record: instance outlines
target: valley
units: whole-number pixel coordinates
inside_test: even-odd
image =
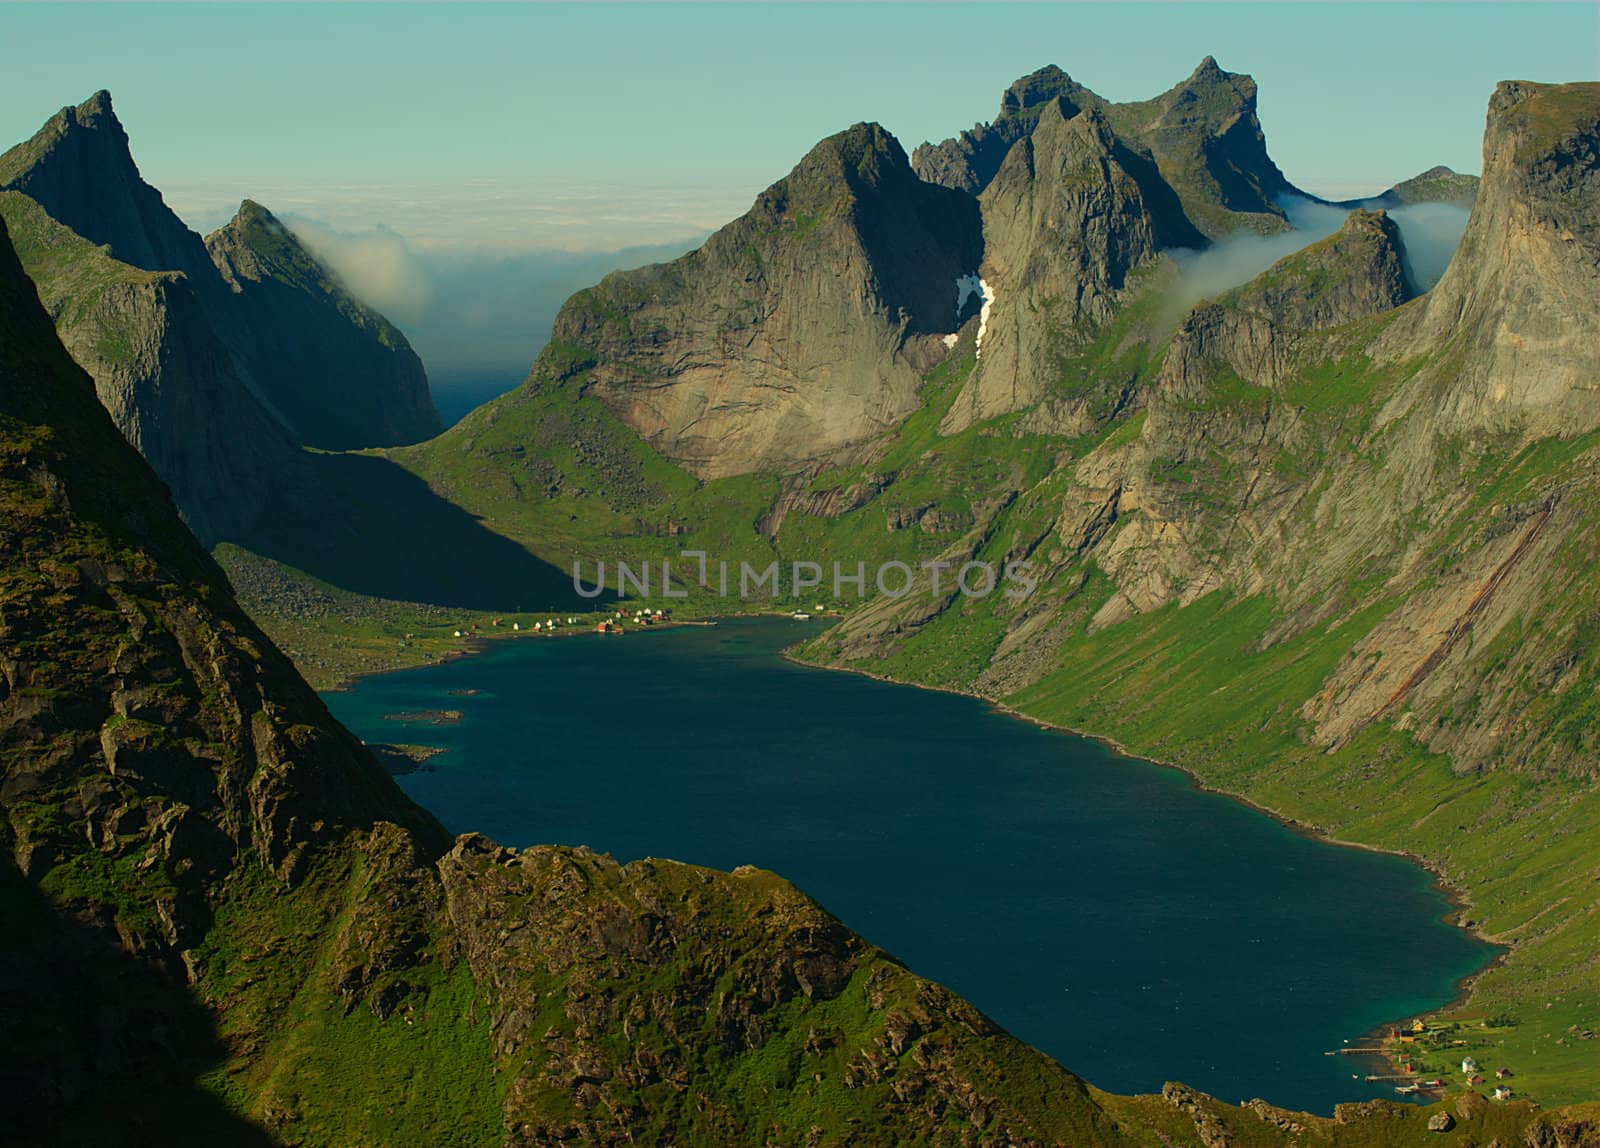
[[[1254,80],[1210,58],[1155,98],[1112,102],[1050,66],[1012,83],[992,121],[910,150],[876,122],[829,134],[706,243],[674,261],[614,272],[568,299],[525,381],[442,427],[417,353],[271,210],[251,199],[209,237],[189,229],[140,173],[107,91],[63,109],[0,159],[0,915],[9,923],[0,1076],[28,1108],[18,1143],[1011,1145],[1588,1148],[1599,1137],[1594,842],[1600,796],[1600,84],[1504,81],[1488,97],[1481,178],[1435,166],[1371,199],[1334,203],[1297,188],[1268,154]],[[589,598],[572,573],[668,562],[680,578],[671,599],[617,582]],[[1029,593],[966,592],[932,571],[1025,568]],[[774,587],[730,595],[694,558],[781,573]],[[1449,266],[1419,274],[1440,223],[1418,204],[1462,216]],[[634,611],[664,606],[682,627],[645,628]],[[1386,1060],[1321,1055],[1372,1038]],[[888,593],[866,571],[903,569],[908,592]],[[793,586],[805,566],[864,575]]]

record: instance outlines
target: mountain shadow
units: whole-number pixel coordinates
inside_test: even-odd
[[[7,1101],[0,1127],[0,1145],[50,1145],[111,1144],[268,1146],[264,1132],[233,1113],[194,1083],[199,1074],[221,1063],[223,1054],[212,1019],[171,972],[153,961],[142,960],[107,942],[106,932],[58,912],[6,857],[0,864],[0,931],[9,939],[0,955],[0,1093]]]
[[[484,525],[480,519],[433,492],[425,481],[379,455],[305,452],[285,480],[273,509],[235,541],[264,556],[350,591],[377,597],[477,610],[514,612],[594,608],[596,599],[582,599],[573,588],[572,576]]]

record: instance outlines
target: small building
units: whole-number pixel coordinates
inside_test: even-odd
[[[1475,1086],[1484,1083],[1484,1077],[1479,1074],[1473,1074],[1468,1078],[1467,1083]]]
[[[1508,1087],[1502,1085],[1495,1088],[1492,1095],[1495,1100],[1500,1101],[1505,1101],[1510,1099],[1512,1095],[1512,1090]]]
[[[520,622],[514,622],[512,625],[512,629],[515,631],[520,631]]]
[[[1497,1079],[1505,1079],[1510,1077],[1513,1075],[1512,1071],[1507,1067],[1501,1067],[1496,1070],[1495,1074]]]
[[[1474,1058],[1469,1057],[1462,1059],[1461,1066],[1461,1072],[1466,1075],[1470,1076],[1478,1071],[1478,1066]]]
[[[453,637],[458,638],[458,639],[464,637],[464,632],[458,629],[453,632]]]

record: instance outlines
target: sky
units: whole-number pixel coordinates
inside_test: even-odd
[[[0,5],[0,41],[14,46],[0,75],[0,141],[26,138],[58,107],[109,87],[145,174],[191,222],[213,227],[246,194],[342,225],[385,223],[423,245],[555,246],[578,250],[677,240],[725,222],[822,138],[862,119],[882,122],[910,149],[994,116],[1001,91],[1016,77],[1051,62],[1111,100],[1146,99],[1184,78],[1205,54],[1256,78],[1270,150],[1292,181],[1318,194],[1371,193],[1436,163],[1477,171],[1485,101],[1498,79],[1592,80],[1600,47],[1600,7],[1590,3],[1260,3],[328,4],[115,4]],[[460,186],[471,182],[476,196],[463,207]]]
[[[1330,199],[1367,196],[1436,164],[1477,172],[1486,101],[1499,79],[1592,80],[1600,73],[1600,7],[1592,3],[671,3],[1,4],[0,145],[29,137],[56,109],[108,87],[143,174],[198,231],[221,226],[247,195],[282,215],[358,289],[404,328],[425,360],[442,405],[460,409],[521,379],[564,298],[612,269],[676,255],[743,211],[821,138],[865,119],[883,123],[910,150],[992,118],[1013,79],[1052,62],[1110,100],[1148,99],[1184,79],[1205,55],[1256,78],[1269,151],[1294,184]]]

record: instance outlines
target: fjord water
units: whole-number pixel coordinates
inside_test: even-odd
[[[1316,842],[1232,800],[1197,790],[1181,772],[1118,756],[1097,743],[999,715],[977,700],[786,663],[778,650],[816,628],[780,619],[755,619],[613,637],[524,638],[494,643],[479,657],[367,679],[326,699],[337,716],[366,741],[435,744],[449,751],[399,782],[455,832],[480,831],[505,844],[583,844],[625,860],[661,856],[726,869],[748,863],[785,875],[869,940],[963,995],[1011,1031],[1105,1089],[1135,1093],[1178,1079],[1233,1102],[1252,1097],[1328,1115],[1336,1102],[1394,1093],[1351,1077],[1376,1070],[1362,1058],[1322,1055],[1384,1022],[1444,1004],[1493,951],[1440,919],[1449,906],[1423,870],[1399,858]],[[453,725],[394,714],[460,710]]]

